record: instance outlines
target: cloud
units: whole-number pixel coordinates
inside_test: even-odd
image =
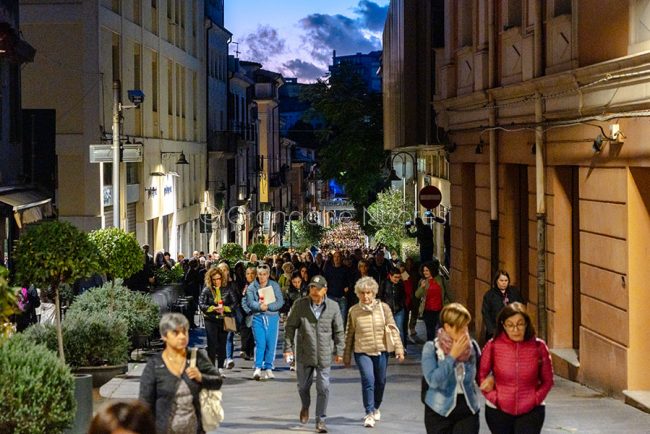
[[[306,62],[300,59],[294,59],[283,63],[282,67],[296,77],[299,77],[303,80],[314,81],[323,76],[326,71],[312,63]]]
[[[384,6],[379,6],[378,4],[368,0],[359,1],[358,7],[354,10],[356,14],[360,16],[358,21],[363,26],[369,30],[374,31],[381,31],[383,30],[388,10],[388,5]]]
[[[382,44],[379,38],[366,33],[363,28],[359,26],[359,21],[342,15],[312,14],[300,20],[300,24],[306,32],[302,39],[311,49],[311,55],[317,60],[324,62],[330,61],[333,50],[337,50],[338,55],[354,54],[358,52],[367,52],[380,49]]]
[[[279,37],[276,29],[266,25],[259,25],[255,33],[248,34],[244,39],[243,50],[253,60],[257,62],[265,62],[270,58],[282,54],[285,50],[285,39]]]

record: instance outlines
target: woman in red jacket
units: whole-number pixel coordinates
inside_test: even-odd
[[[536,338],[534,328],[523,304],[516,302],[505,306],[498,315],[495,337],[488,342],[483,351],[480,364],[479,379],[483,393],[486,398],[486,421],[492,433],[507,434],[540,433],[545,417],[545,408],[544,401],[553,384],[553,373],[549,351],[543,340]]]

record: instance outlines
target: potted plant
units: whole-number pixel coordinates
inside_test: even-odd
[[[248,246],[247,251],[247,252],[251,254],[256,254],[257,258],[262,259],[267,255],[268,247],[268,246],[262,243],[256,243]]]
[[[121,279],[117,279],[98,288],[93,288],[78,297],[68,311],[68,315],[99,312],[106,312],[117,316],[125,321],[127,325],[127,335],[134,348],[143,346],[141,341],[146,341],[152,334],[159,324],[159,307],[148,294],[132,291],[124,285]]]
[[[31,283],[43,289],[49,288],[55,295],[56,332],[59,357],[65,364],[65,353],[63,347],[63,335],[61,325],[59,286],[62,282],[71,281],[91,275],[99,270],[98,259],[95,247],[89,240],[87,235],[68,222],[56,221],[48,221],[40,224],[31,226],[18,240],[14,253],[17,281],[25,284]]]
[[[235,243],[225,243],[221,248],[219,253],[221,258],[226,260],[231,267],[239,260],[243,259],[243,248],[239,244]]]
[[[0,378],[0,434],[60,433],[71,425],[75,416],[74,380],[69,368],[56,357],[56,335],[53,336],[54,351],[50,351],[42,345],[36,345],[20,333],[0,343],[0,364],[2,371]]]
[[[127,368],[129,341],[127,335],[128,326],[125,320],[114,313],[104,312],[91,312],[77,311],[67,313],[62,326],[64,341],[64,350],[67,362],[75,373],[82,373],[91,374],[93,378],[93,387],[99,387],[115,376],[126,372]],[[56,346],[56,331],[52,325],[37,324],[27,329],[23,334],[30,340],[54,350]]]
[[[144,265],[142,257],[142,251],[134,234],[126,232],[122,229],[111,227],[92,231],[88,236],[89,240],[95,247],[99,256],[99,263],[101,271],[107,274],[112,280],[128,278],[142,269]]]

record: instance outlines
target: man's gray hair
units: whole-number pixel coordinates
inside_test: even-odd
[[[165,337],[168,332],[176,330],[180,328],[186,331],[190,330],[189,329],[189,322],[187,318],[183,315],[179,313],[165,313],[162,317],[159,324],[159,329],[161,337]]]
[[[373,277],[366,276],[361,278],[356,282],[354,290],[356,295],[360,297],[362,292],[372,291],[375,296],[377,295],[378,291],[378,284]]]

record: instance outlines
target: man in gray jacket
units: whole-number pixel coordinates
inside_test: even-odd
[[[327,288],[327,281],[323,276],[317,275],[312,278],[309,284],[309,296],[301,298],[295,302],[289,314],[285,324],[285,337],[284,356],[288,359],[294,355],[294,341],[296,341],[295,357],[298,389],[302,405],[299,417],[301,423],[305,424],[309,421],[310,391],[313,380],[314,370],[316,374],[316,388],[317,392],[316,415],[316,432],[323,433],[327,432],[325,421],[329,393],[330,373],[332,359],[337,363],[341,363],[344,347],[344,331],[341,313],[337,302],[326,298]]]

